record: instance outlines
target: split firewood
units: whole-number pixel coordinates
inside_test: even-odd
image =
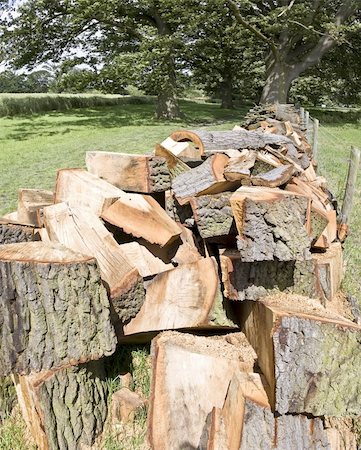
[[[229,159],[226,155],[220,154],[215,154],[207,159],[203,164],[199,166],[181,174],[174,179],[172,183],[172,188],[177,199],[180,204],[183,205],[189,202],[192,197],[223,192],[227,190],[232,190],[240,186],[240,181],[232,182],[228,181],[224,178],[223,171],[229,160]]]
[[[294,449],[328,449],[341,450],[341,447],[332,447],[332,442],[335,440],[331,433],[340,436],[336,429],[326,428],[321,418],[310,418],[304,415],[279,415],[275,417],[271,410],[267,396],[264,387],[264,382],[258,374],[243,374],[243,382],[241,385],[245,397],[244,408],[242,412],[243,420],[243,425],[241,435],[241,444],[238,450],[263,449],[287,450]],[[247,376],[249,380],[245,380]]]
[[[336,429],[326,429],[321,418],[311,418],[301,415],[286,415],[274,417],[264,387],[264,381],[259,374],[236,372],[231,380],[223,408],[213,408],[212,413],[208,415],[206,426],[203,431],[199,450],[240,450],[263,449],[288,450],[296,448],[303,449],[326,449],[331,448],[341,450],[341,447],[331,447],[332,437],[330,431],[338,433]]]
[[[107,397],[108,393],[107,382],[102,361],[96,361],[73,368],[61,369],[56,371],[52,370],[47,370],[39,374],[33,374],[25,376],[14,375],[13,377],[20,407],[24,419],[39,450],[68,449],[78,449],[93,445],[95,440],[102,431],[107,415]]]
[[[230,200],[239,235],[237,245],[243,262],[265,261],[269,260],[290,261],[310,259],[310,239],[307,232],[307,213],[309,206],[309,198],[281,190],[262,187],[241,187],[231,196]]]
[[[170,137],[166,138],[160,145],[178,157],[186,157],[190,158],[199,159],[201,156],[199,149],[197,149],[192,145],[188,142],[178,142],[174,140]]]
[[[268,165],[272,168],[276,168],[282,166],[283,163],[281,162],[279,158],[270,153],[266,150],[261,150],[257,152],[256,156],[256,160],[263,162]]]
[[[223,192],[219,194],[207,195],[192,198],[190,202],[193,212],[195,222],[196,222],[199,233],[203,239],[214,237],[228,236],[232,234],[235,235],[237,234],[230,202],[230,198],[233,192]]]
[[[122,194],[129,195],[109,183],[82,169],[63,169],[58,171],[57,175],[56,186],[55,199],[54,203],[58,203],[67,202],[70,206],[79,207],[85,207],[94,211],[98,216],[119,198]]]
[[[244,397],[242,389],[242,381],[241,373],[236,371],[231,380],[227,392],[223,407],[214,407],[207,417],[206,423],[201,436],[200,443],[196,449],[203,450],[239,450],[241,442],[243,423]]]
[[[139,305],[139,312],[128,322],[124,324],[123,331],[125,336],[138,333],[171,329],[194,328],[233,328],[237,327],[232,321],[227,301],[223,299],[220,289],[217,264],[214,258],[204,258],[189,264],[183,264],[178,267],[160,274],[147,283],[145,287],[145,296],[143,304]],[[114,307],[119,316],[124,316],[120,304]],[[130,307],[124,302],[124,315]]]
[[[100,152],[95,151],[86,153],[86,165],[89,172],[117,187],[123,190],[140,193],[145,193],[162,192],[170,188],[170,173],[165,159],[160,157],[149,155],[139,155],[111,152]]]
[[[138,270],[140,275],[144,278],[155,275],[160,273],[174,268],[173,264],[169,263],[165,263],[162,259],[156,256],[148,250],[146,246],[141,245],[137,242],[129,242],[131,243],[120,244],[120,249],[126,257]]]
[[[198,448],[207,417],[214,407],[223,408],[230,381],[237,370],[252,372],[255,356],[254,352],[241,333],[220,337],[203,337],[171,332],[164,332],[154,339],[152,344],[153,364],[152,391],[149,418],[149,439],[152,449],[163,450],[187,448]]]
[[[1,319],[0,326],[0,375],[4,376],[12,372],[22,374],[74,365],[114,353],[116,341],[114,330],[110,320],[110,307],[106,292],[101,282],[99,270],[95,259],[72,251],[60,245],[54,244],[50,245],[40,242],[19,243],[0,246],[0,315]]]
[[[340,287],[344,275],[343,258],[343,253],[341,243],[336,242],[331,244],[325,253],[314,253],[312,256],[315,263],[315,273],[319,283],[318,285],[321,290],[319,296],[329,301],[332,301]]]
[[[191,206],[188,204],[180,205],[172,190],[165,192],[165,208],[166,212],[169,216],[172,219],[176,222],[180,224],[187,224],[191,221],[193,225],[194,220]]]
[[[318,187],[311,182],[308,182],[300,177],[293,177],[290,182],[286,187],[286,190],[299,193],[303,195],[306,195],[312,199],[313,203],[318,209],[333,210],[329,196],[322,188]]]
[[[220,262],[224,296],[231,300],[257,300],[276,291],[298,294],[314,298],[318,295],[317,284],[315,273],[315,262],[311,260],[299,261],[276,261],[242,262],[240,254],[237,250],[227,249],[220,249]]]
[[[243,302],[238,304],[244,308],[240,314],[243,319],[243,330],[258,356],[258,363],[269,384],[269,396],[272,408],[280,414],[291,413],[307,413],[316,416],[359,416],[361,412],[360,398],[361,392],[361,355],[359,351],[361,339],[361,327],[337,314],[325,309],[316,301],[302,297],[283,294],[262,299],[256,302]]]
[[[101,216],[105,221],[122,229],[125,233],[133,235],[134,237],[143,238],[149,242],[162,246],[169,245],[179,237],[181,231],[177,223],[169,217],[165,211],[153,197],[139,194],[122,193],[122,196],[109,207],[104,210]]]
[[[7,220],[11,222],[19,222],[18,219],[18,215],[17,211],[13,211],[13,212],[8,213],[2,216],[0,220],[7,221]]]
[[[320,234],[314,236],[315,240],[312,244],[312,248],[322,249],[326,249],[336,240],[337,236],[337,218],[335,210],[327,211],[321,211],[314,207],[311,207],[311,229],[313,223],[318,222],[325,225],[323,229],[324,230],[320,230]]]
[[[155,148],[155,154],[156,156],[165,158],[170,174],[172,180],[179,175],[190,170],[190,167],[177,156],[167,149],[160,144],[157,144]]]
[[[244,184],[246,184],[250,177],[250,169],[252,169],[255,163],[256,157],[256,152],[247,149],[242,151],[238,157],[230,159],[225,167],[224,172],[224,177],[229,181],[235,181],[240,180]]]
[[[166,213],[153,197],[140,194],[127,193],[90,173],[80,169],[70,169],[58,171],[56,195],[56,203],[66,202],[71,206],[82,208],[88,208],[108,222],[122,229],[126,233],[131,234],[136,237],[141,237],[151,242],[163,246],[175,240],[180,233],[179,227]]]
[[[233,131],[214,131],[198,130],[194,131],[184,130],[177,131],[171,134],[171,138],[176,141],[187,141],[192,142],[194,146],[200,150],[201,155],[209,156],[216,153],[231,149],[235,150],[252,149],[263,149],[267,145],[274,145],[278,146],[286,144],[293,143],[290,139],[281,135],[268,134],[256,131],[250,131],[241,128]]]
[[[294,165],[282,165],[267,172],[256,175],[251,175],[250,180],[251,184],[257,186],[264,186],[273,188],[278,187],[287,183],[291,178],[293,174],[294,170]]]
[[[0,244],[10,244],[15,243],[28,242],[36,240],[36,231],[35,227],[29,224],[22,224],[17,221],[12,221],[8,219],[0,218]]]
[[[130,262],[125,251],[123,251],[99,218],[90,210],[85,208],[81,209],[77,208],[73,208],[63,203],[44,208],[44,216],[45,226],[52,241],[58,242],[75,251],[96,258],[99,266],[102,279],[108,288],[111,297],[113,301],[121,295],[128,291],[132,286],[139,284],[140,276],[136,267],[144,265],[143,260],[138,262],[134,260]]]
[[[282,151],[273,149],[272,147],[268,145],[265,148],[267,151],[279,160],[284,164],[292,164],[294,167],[296,172],[301,173],[303,172],[303,169],[299,162],[298,158],[292,158],[288,156],[288,151],[287,154],[282,153]]]
[[[38,213],[39,209],[54,203],[54,193],[50,191],[47,191],[39,189],[19,189],[18,194],[18,200],[17,217],[20,222],[27,223],[31,224],[38,227],[42,225],[39,222]]]

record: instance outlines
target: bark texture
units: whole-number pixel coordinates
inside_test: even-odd
[[[172,183],[172,188],[177,199],[181,205],[188,203],[191,197],[209,194],[213,194],[230,190],[239,186],[241,182],[230,182],[225,179],[223,175],[224,168],[228,162],[229,158],[223,154],[218,154],[209,158],[201,165],[181,174],[174,179]]]
[[[239,150],[246,149],[263,149],[268,145],[272,145],[277,147],[287,144],[292,144],[292,141],[288,137],[284,136],[264,133],[256,131],[250,131],[243,129],[238,129],[234,131],[208,131],[204,130],[186,131],[177,131],[171,134],[171,138],[177,141],[192,141],[196,147],[200,148],[202,154],[209,156],[215,153],[231,149]]]
[[[72,368],[64,369],[54,372],[48,372],[40,375],[20,376],[14,376],[20,406],[25,420],[40,450],[80,450],[86,446],[90,446],[94,443],[95,439],[102,431],[107,415],[107,397],[108,391],[104,369],[102,361],[97,361]]]
[[[24,225],[9,223],[4,223],[0,221],[0,244],[9,244],[25,242],[30,242],[35,240],[35,229]]]
[[[293,296],[268,297],[257,302],[249,302],[243,311],[244,324],[243,329],[251,344],[257,352],[259,365],[267,380],[270,387],[268,392],[272,406],[279,414],[294,413],[307,413],[316,416],[359,416],[361,412],[360,402],[361,394],[361,356],[359,351],[361,340],[361,327],[326,309],[316,302],[302,297]]]
[[[190,202],[194,214],[194,218],[199,232],[202,238],[206,239],[212,237],[227,236],[231,234],[235,235],[237,232],[230,202],[230,198],[233,193],[231,192],[225,192],[218,194],[201,196],[193,198]]]
[[[298,416],[286,415],[275,418],[270,409],[262,406],[251,400],[247,399],[245,403],[245,413],[240,450],[308,450],[331,450],[331,448],[327,433],[323,426],[322,420],[318,418],[310,419],[305,416],[300,415]]]
[[[116,343],[115,332],[110,320],[109,302],[104,288],[101,282],[99,270],[95,260],[75,254],[61,246],[47,246],[42,243],[28,243],[3,246],[0,252],[0,375],[7,375],[13,373],[26,374],[79,363],[101,358],[114,352]],[[10,255],[21,246],[24,256]],[[48,248],[46,261],[41,257],[43,248]],[[59,256],[69,258],[63,262]],[[36,252],[40,253],[40,259],[35,257]]]
[[[241,262],[239,255],[232,254],[229,257],[225,251],[220,257],[221,262],[222,276],[225,297],[234,300],[257,300],[262,297],[269,295],[278,291],[303,295],[313,298],[318,295],[316,280],[314,261],[266,261],[250,263]]]
[[[284,191],[271,189],[267,191],[255,188],[241,188],[231,198],[231,203],[239,234],[237,245],[243,262],[278,260],[283,261],[289,261],[310,259],[310,240],[305,226],[307,217],[308,201],[307,197],[287,195]]]

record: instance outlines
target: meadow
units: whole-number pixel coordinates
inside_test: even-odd
[[[205,103],[186,100],[181,100],[181,106],[184,116],[181,120],[169,122],[154,119],[154,106],[152,99],[134,100],[129,99],[113,103],[98,105],[95,100],[84,100],[84,108],[81,102],[63,110],[37,112],[24,114],[20,108],[18,113],[0,117],[0,216],[16,209],[17,199],[17,189],[21,187],[53,189],[57,169],[69,167],[84,167],[85,152],[89,150],[102,150],[135,153],[151,152],[157,142],[164,140],[174,129],[183,128],[231,129],[235,124],[240,124],[249,106],[233,110],[221,110],[217,104]],[[351,144],[361,147],[361,110],[335,110],[311,109],[311,115],[321,120],[319,143],[318,173],[328,179],[330,188],[341,203],[343,194]],[[345,245],[345,256],[347,263],[347,269],[343,287],[344,291],[355,296],[361,305],[361,186],[359,181],[351,221],[351,231]],[[18,414],[7,420],[0,429],[0,450],[17,450],[33,448],[24,442],[24,425]],[[109,434],[105,446],[106,450],[119,449],[115,437]],[[139,368],[144,366],[146,359],[141,350],[135,355],[140,359]],[[110,392],[114,391],[119,387],[115,378],[110,377]],[[148,390],[148,381],[141,380],[141,390]],[[7,392],[8,383],[4,381],[4,388],[0,385],[0,392]],[[0,397],[0,410],[8,400]],[[140,417],[139,427],[144,430],[144,418]],[[139,447],[132,441],[133,448]],[[141,369],[139,373],[144,374],[145,370]]]

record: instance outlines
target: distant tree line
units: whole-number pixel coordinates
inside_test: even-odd
[[[175,118],[181,114],[177,98],[192,89],[200,89],[209,96],[220,98],[222,108],[232,108],[237,101],[285,102],[290,100],[314,104],[330,101],[345,104],[360,102],[361,61],[357,54],[361,43],[361,5],[359,0],[213,0],[176,2],[172,0],[110,0],[106,2],[90,0],[24,0],[13,15],[10,5],[1,23],[1,50],[5,60],[15,68],[31,69],[44,62],[52,62],[56,67],[51,76],[43,80],[49,90],[72,92],[96,91],[125,94],[131,85],[145,93],[157,96],[157,117]],[[39,77],[39,86],[33,85],[34,89],[43,89],[40,73],[34,72],[27,75],[14,75],[12,81],[27,88]],[[2,82],[11,77],[11,71],[0,75],[0,90]]]

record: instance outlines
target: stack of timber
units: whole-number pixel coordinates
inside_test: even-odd
[[[356,450],[356,436],[347,424],[361,414],[361,327],[337,312],[340,285],[343,273],[342,246],[337,237],[337,206],[324,178],[317,176],[310,146],[300,125],[299,113],[290,104],[252,111],[243,128],[237,126],[231,131],[175,131],[148,155],[93,151],[86,153],[86,169],[59,169],[53,191],[20,189],[17,211],[0,219],[0,375],[13,377],[23,415],[40,450],[91,448],[101,435],[108,413],[105,366],[110,355],[127,344],[152,341],[152,384],[149,402],[148,441],[153,450],[197,449],[201,450],[308,449]]]

